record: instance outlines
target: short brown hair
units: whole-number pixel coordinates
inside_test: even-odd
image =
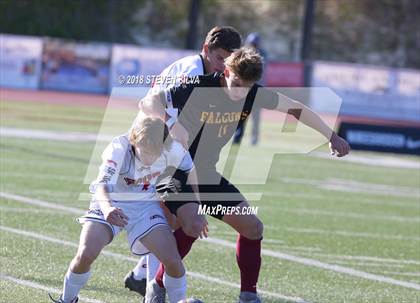
[[[255,82],[259,81],[262,75],[263,71],[263,59],[260,54],[258,54],[254,48],[248,47],[243,47],[233,52],[230,56],[225,59],[225,66],[228,68],[241,79],[245,81]]]
[[[233,52],[236,49],[240,48],[242,43],[242,38],[238,31],[234,28],[230,26],[216,26],[209,31],[206,37],[205,42],[208,46],[210,50],[214,49],[219,48],[223,49],[229,52]]]
[[[164,148],[168,151],[172,143],[172,139],[170,135],[169,136],[169,131],[166,125],[162,120],[157,118],[143,117],[142,118],[138,117],[134,123],[131,129],[129,139],[131,145],[136,146],[144,147],[154,154],[156,155],[160,155]]]

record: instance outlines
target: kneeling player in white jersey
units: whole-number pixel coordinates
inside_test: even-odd
[[[229,26],[216,26],[209,31],[203,44],[201,53],[196,55],[184,57],[176,61],[167,67],[161,72],[160,79],[170,78],[179,80],[183,76],[195,76],[218,72],[223,72],[225,68],[224,61],[234,50],[240,48],[242,41],[241,36],[237,30]],[[125,276],[125,287],[144,296],[146,287],[146,277],[149,282],[154,278],[160,263],[154,255],[150,254],[141,258],[136,267]],[[190,237],[196,238],[201,231],[200,221],[197,225],[190,219],[191,225],[196,226],[195,231],[187,230],[179,230],[176,237],[180,234],[185,238]],[[155,82],[149,93],[158,92],[174,85],[178,86],[180,83],[163,82]],[[167,113],[167,124],[169,127],[173,126],[178,115],[178,111],[168,104]],[[183,143],[186,147],[187,143],[184,139],[189,136],[183,133],[183,129],[177,128],[177,124],[170,131],[172,136]],[[167,210],[166,215],[172,216]],[[176,225],[172,229],[177,230]]]
[[[170,137],[166,126],[160,119],[144,118],[137,121],[128,134],[114,138],[104,151],[102,157],[103,162],[99,169],[99,176],[91,185],[92,200],[88,212],[77,220],[83,225],[78,250],[69,267],[64,279],[63,292],[58,300],[51,299],[57,303],[73,303],[78,301],[78,296],[81,289],[87,282],[91,274],[90,267],[105,246],[109,244],[118,233],[124,229],[127,233],[128,243],[132,253],[138,255],[143,255],[151,252],[164,264],[167,272],[164,283],[171,303],[186,299],[186,281],[185,270],[180,256],[178,252],[176,242],[161,207],[154,185],[158,177],[167,167],[172,166],[189,175],[193,183],[195,176],[193,163],[189,154],[181,145]]]

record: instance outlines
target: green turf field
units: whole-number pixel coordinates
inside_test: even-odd
[[[420,212],[419,195],[420,173],[418,169],[369,165],[340,160],[326,159],[312,155],[276,154],[266,185],[238,185],[246,193],[263,192],[262,200],[251,203],[259,207],[258,214],[265,225],[262,257],[263,261],[259,285],[264,302],[298,302],[300,298],[307,302],[420,302]],[[0,252],[1,260],[0,301],[5,303],[48,302],[47,291],[60,291],[64,274],[76,250],[80,227],[75,221],[78,209],[86,209],[88,201],[79,199],[81,193],[87,193],[87,185],[82,183],[96,142],[68,142],[65,135],[69,132],[95,133],[100,130],[104,109],[37,103],[26,103],[3,101],[1,105],[1,129],[22,128],[30,135],[31,129],[48,133],[55,131],[63,132],[62,140],[2,136],[0,144],[1,162],[1,177]],[[206,303],[235,302],[238,295],[239,274],[233,246],[236,236],[232,229],[209,217],[210,229],[210,240],[197,242],[185,261],[188,272],[189,295],[202,299]],[[124,289],[122,281],[125,275],[135,264],[136,257],[129,254],[125,236],[121,235],[106,250],[94,265],[92,278],[80,295],[90,302],[140,302],[139,296]],[[239,165],[240,170],[235,172],[237,181],[251,182],[253,176],[249,172],[256,171],[262,161],[269,159],[274,151],[292,143],[275,139],[280,128],[270,122],[262,126],[262,141],[259,147],[249,147],[240,152],[240,159],[248,165]],[[370,159],[389,158],[418,164],[419,158],[354,151],[353,155]],[[315,155],[329,152],[323,146]],[[249,139],[245,138],[244,144],[248,146]],[[68,207],[59,210],[56,205]]]

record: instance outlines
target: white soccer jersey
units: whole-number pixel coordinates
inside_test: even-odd
[[[149,90],[148,94],[157,92],[161,90],[180,85],[180,82],[184,76],[189,77],[195,76],[202,75],[206,72],[205,69],[204,62],[200,54],[196,54],[198,55],[188,56],[180,59],[174,62],[163,70],[159,76],[160,82],[154,82],[153,87]],[[174,108],[171,103],[168,103],[168,106],[166,110],[167,114],[174,119],[174,123],[178,114],[178,110]],[[167,79],[177,80],[175,81],[164,81]]]
[[[179,81],[174,82],[170,81],[163,81],[154,83],[152,91],[158,90],[162,90],[169,87],[176,86],[180,84],[179,80],[182,80],[182,76],[186,76],[191,77],[191,76],[204,75],[205,71],[204,63],[202,57],[198,54],[199,55],[188,56],[180,59],[174,62],[163,70],[159,75],[161,79],[168,78],[172,79],[176,79]]]
[[[91,183],[90,188],[90,192],[94,194],[98,184],[106,184],[112,200],[116,202],[129,201],[154,201],[158,200],[156,194],[155,185],[157,177],[169,166],[173,166],[184,171],[190,171],[193,167],[193,163],[189,154],[178,141],[174,141],[168,151],[164,150],[157,160],[150,166],[146,166],[136,157],[127,135],[123,135],[113,139],[104,151],[102,155],[103,162],[99,169],[99,174],[96,180]]]

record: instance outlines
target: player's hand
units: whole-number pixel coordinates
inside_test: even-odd
[[[128,218],[120,208],[113,207],[109,207],[103,210],[102,209],[106,221],[111,224],[120,227],[124,227],[126,226],[128,222]]]
[[[208,223],[206,218],[203,219],[205,220],[203,228],[200,234],[200,239],[207,238],[208,236],[209,229],[208,228]]]
[[[176,122],[172,128],[171,127],[170,133],[173,139],[177,140],[178,141],[183,145],[185,149],[188,149],[188,143],[189,137],[188,133],[184,127],[178,122]]]
[[[333,132],[329,143],[329,147],[331,152],[331,155],[335,155],[338,157],[342,157],[346,155],[350,152],[350,146],[347,141],[340,137],[335,133]]]

